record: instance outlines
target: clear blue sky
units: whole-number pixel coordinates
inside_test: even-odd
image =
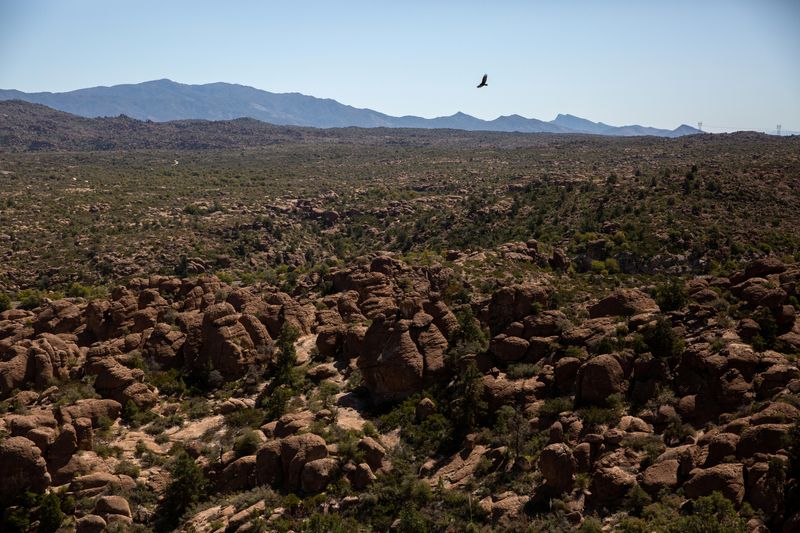
[[[297,1],[293,2],[141,0],[135,2],[84,0],[64,1],[0,0],[0,87],[29,91],[56,91],[167,78],[184,83],[235,82],[274,92],[299,92],[398,115],[442,116],[461,111],[486,119],[510,113],[550,120],[558,113],[569,113],[616,125],[636,123],[669,128],[702,120],[707,130],[736,129],[773,130],[778,122],[787,130],[800,130],[800,0],[474,1]],[[489,88],[474,88],[483,72],[489,73]]]

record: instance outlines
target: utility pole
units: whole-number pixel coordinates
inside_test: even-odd
[[[779,124],[776,126],[777,136],[779,136],[781,135],[781,124]]]
[[[698,130],[703,131],[702,129],[703,123],[704,122],[700,121],[696,124],[698,124]]]

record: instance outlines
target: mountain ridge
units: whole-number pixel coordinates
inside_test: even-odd
[[[685,123],[672,130],[637,125],[613,126],[570,115],[559,114],[553,121],[545,121],[516,114],[500,116],[492,120],[484,120],[459,111],[449,116],[426,118],[410,115],[396,117],[370,109],[351,106],[329,98],[319,98],[299,93],[273,93],[245,85],[223,82],[195,85],[183,84],[164,78],[140,83],[93,87],[64,92],[46,92],[28,93],[12,89],[0,89],[0,100],[20,100],[44,105],[62,111],[89,118],[125,115],[136,119],[163,122],[179,120],[229,120],[246,117],[277,125],[303,126],[321,128],[354,127],[420,128],[427,129],[457,129],[469,131],[490,131],[532,133],[583,133],[616,136],[651,135],[665,137],[676,137],[701,132]]]

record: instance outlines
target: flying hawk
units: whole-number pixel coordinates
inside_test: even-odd
[[[487,74],[484,74],[482,79],[480,83],[477,87],[477,88],[481,88],[485,86],[488,86],[487,82],[488,76]]]

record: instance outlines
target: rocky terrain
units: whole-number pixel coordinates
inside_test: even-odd
[[[528,282],[503,287],[479,301],[444,298],[450,285],[464,281],[441,263],[418,268],[381,253],[356,266],[330,272],[325,297],[294,297],[267,286],[231,286],[210,275],[193,279],[159,276],[133,279],[106,298],[47,300],[33,310],[10,309],[0,314],[0,393],[2,397],[0,467],[6,524],[53,520],[48,495],[55,495],[65,525],[78,531],[172,529],[187,531],[326,530],[558,530],[691,530],[691,521],[717,516],[734,531],[791,531],[800,524],[795,505],[797,496],[800,321],[796,321],[799,268],[769,256],[726,278],[704,276],[667,286],[619,289],[564,308],[556,303],[557,287],[570,282],[569,274],[543,273]]]
[[[0,151],[0,531],[163,531],[226,532],[459,531],[790,532],[800,529],[800,293],[798,140],[747,135],[691,137],[679,140],[514,135],[511,146],[491,136],[424,146],[411,132],[381,141],[310,141],[224,150]]]

